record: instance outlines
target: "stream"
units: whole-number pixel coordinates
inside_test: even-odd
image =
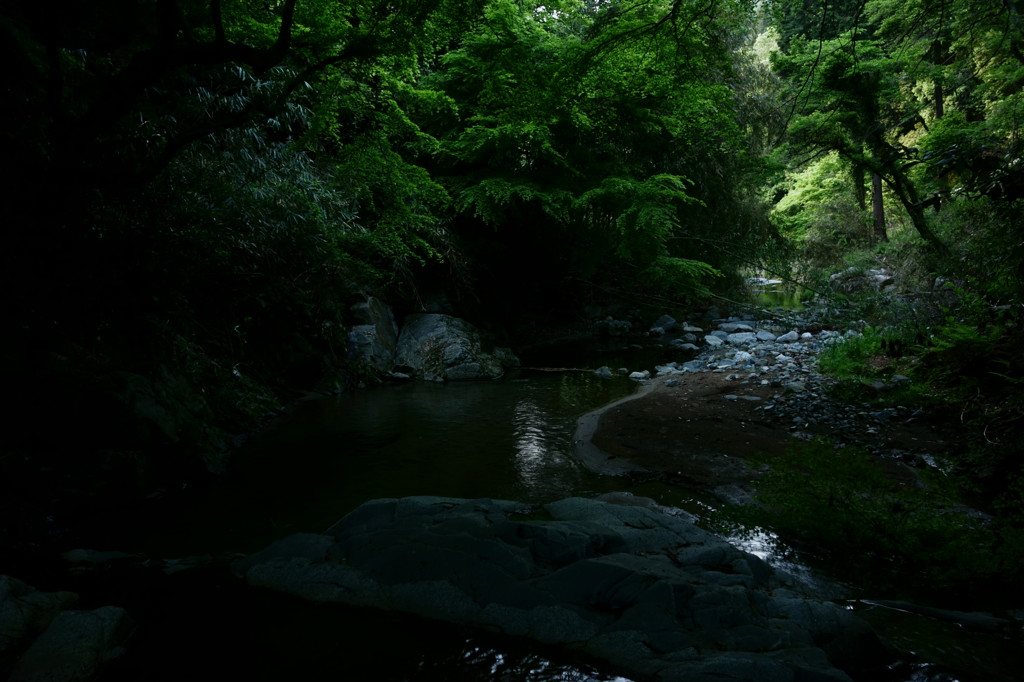
[[[704,521],[712,520],[718,504],[710,495],[653,481],[598,475],[584,468],[574,454],[573,436],[579,416],[634,392],[637,384],[623,377],[601,379],[586,371],[522,371],[498,381],[448,384],[413,383],[372,388],[329,399],[304,401],[241,449],[233,465],[234,475],[217,489],[197,494],[168,515],[140,518],[116,540],[118,549],[154,558],[142,577],[139,566],[87,579],[107,582],[106,588],[90,591],[125,604],[141,624],[128,652],[104,677],[113,680],[177,680],[194,678],[434,680],[577,681],[628,681],[624,676],[530,642],[516,641],[406,616],[311,604],[238,584],[225,569],[229,557],[253,552],[279,538],[298,532],[320,532],[369,499],[415,495],[502,498],[537,504],[568,497],[626,491],[690,513]],[[893,670],[891,680],[923,682],[1011,680],[1023,661],[1013,645],[996,636],[965,638],[955,625],[852,602],[885,635],[899,635],[901,648],[920,653]],[[807,568],[783,558],[769,533],[731,539],[779,567],[816,581]],[[653,369],[663,350],[617,349],[614,360],[598,356],[585,362]],[[550,365],[572,367],[566,357],[545,357]]]

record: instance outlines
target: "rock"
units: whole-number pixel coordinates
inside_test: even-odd
[[[735,332],[737,333],[732,333],[727,336],[727,342],[734,345],[741,345],[750,343],[756,340],[755,334],[751,332]]]
[[[4,575],[0,575],[0,660],[7,653],[21,646],[28,640],[40,634],[53,620],[61,610],[69,606],[78,598],[73,592],[42,592],[17,579]]]
[[[566,499],[535,509],[513,501],[427,497],[375,500],[364,504],[321,535],[306,534],[285,539],[235,565],[250,584],[313,600],[379,608],[462,624],[575,650],[606,661],[635,677],[673,681],[850,680],[835,663],[864,668],[883,663],[884,649],[863,622],[841,607],[794,593],[786,576],[681,517],[668,515],[641,501],[618,504],[580,498]]]
[[[896,282],[892,272],[885,268],[862,270],[856,267],[850,267],[843,271],[830,276],[829,281],[830,286],[845,293],[853,293],[859,290],[883,291],[892,288]]]
[[[603,366],[593,371],[593,374],[601,378],[610,378],[614,375],[612,371],[608,366]]]
[[[718,326],[719,330],[726,332],[728,334],[732,334],[738,332],[753,332],[754,328],[750,324],[743,322],[732,322],[728,323],[723,323]]]
[[[659,329],[661,333],[667,333],[675,331],[679,327],[679,323],[673,318],[667,315],[662,315],[652,325],[651,330]]]
[[[642,371],[637,371],[629,373],[629,378],[635,381],[644,381],[650,378],[651,374],[647,369]]]
[[[655,367],[657,376],[683,374],[685,371],[679,363],[672,362],[665,365],[660,365]]]
[[[58,614],[46,630],[19,659],[10,678],[10,682],[73,682],[93,680],[103,665],[122,654],[124,643],[134,629],[134,624],[123,609],[111,605],[88,611],[64,611]]]
[[[73,549],[61,554],[61,558],[72,564],[83,565],[98,565],[121,561],[137,561],[144,556],[140,554],[135,554],[116,551],[104,551],[89,549]]]
[[[0,670],[12,670],[8,679],[14,682],[66,682],[92,680],[97,676],[102,665],[123,652],[122,646],[134,628],[125,611],[117,607],[107,606],[88,611],[64,611],[78,599],[72,592],[42,592],[10,576],[0,575]],[[17,662],[12,666],[7,662],[15,658]]]
[[[498,378],[504,373],[505,367],[516,362],[514,356],[507,350],[485,351],[479,331],[465,321],[448,315],[435,313],[418,313],[407,317],[398,340],[394,363],[397,370],[421,379],[433,381],[481,380]]]
[[[800,336],[798,332],[793,330],[785,334],[779,336],[774,340],[779,343],[791,343],[799,340]]]
[[[713,347],[721,346],[724,342],[722,338],[718,336],[712,335],[708,335],[704,337],[704,341],[708,346]]]
[[[769,287],[778,285],[783,283],[783,280],[760,277],[748,277],[745,281],[750,287]]]
[[[617,320],[609,316],[604,319],[595,322],[595,330],[599,335],[616,337],[619,336],[626,336],[631,332],[632,325],[629,321],[623,320]]]
[[[353,317],[360,322],[351,328],[348,334],[348,346],[349,358],[358,365],[362,365],[382,374],[390,373],[394,366],[394,358],[398,340],[399,330],[392,311],[388,306],[378,299],[372,297],[351,307]]]

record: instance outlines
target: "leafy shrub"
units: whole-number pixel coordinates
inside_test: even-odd
[[[842,378],[851,378],[865,376],[865,364],[869,358],[882,352],[883,339],[875,328],[867,327],[862,333],[844,338],[827,346],[819,355],[817,359],[818,367],[823,373]]]

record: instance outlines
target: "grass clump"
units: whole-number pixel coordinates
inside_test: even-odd
[[[961,505],[954,479],[938,470],[902,475],[868,452],[856,447],[837,448],[823,438],[793,448],[781,457],[770,459],[768,472],[758,481],[755,505],[732,509],[731,518],[748,527],[759,526],[771,528],[783,542],[796,546],[838,579],[856,583],[864,593],[889,592],[923,600],[940,596],[946,601],[969,603],[1021,591],[1014,578],[1024,563],[1024,532],[1020,526],[974,513]],[[1022,495],[1006,502],[1021,505]]]
[[[913,373],[917,361],[913,355],[916,347],[914,336],[909,331],[894,329],[883,329],[868,326],[860,333],[845,336],[829,345],[817,357],[817,367],[822,373],[838,379],[831,390],[837,397],[853,402],[871,402],[906,405],[922,405],[930,402],[929,393],[925,385],[899,378]]]

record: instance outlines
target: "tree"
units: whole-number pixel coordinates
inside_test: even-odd
[[[443,154],[438,167],[460,212],[459,222],[462,238],[485,249],[499,243],[513,270],[528,260],[552,275],[590,281],[598,274],[648,283],[648,291],[673,283],[677,295],[700,295],[717,255],[702,237],[716,192],[726,193],[744,152],[729,80],[733,72],[729,42],[732,26],[723,21],[723,2],[707,6],[681,2],[621,2],[579,7],[572,3],[539,5],[503,0],[489,4],[485,20],[424,83],[441,89],[456,103],[459,119],[436,123]],[[511,271],[503,278],[519,287],[524,279]]]
[[[38,5],[5,6],[0,15],[0,37],[9,68],[2,117],[4,189],[10,231],[2,259],[4,286],[12,293],[6,337],[18,357],[13,385],[32,424],[56,391],[78,406],[81,423],[66,429],[80,440],[73,449],[26,433],[11,447],[39,452],[42,462],[61,452],[116,451],[125,447],[103,412],[87,406],[122,400],[126,380],[152,385],[166,414],[208,405],[220,428],[245,431],[269,410],[288,401],[296,388],[307,389],[345,364],[345,316],[353,298],[383,289],[415,263],[444,255],[443,189],[401,154],[417,135],[402,106],[418,106],[412,85],[421,65],[435,58],[474,20],[481,3],[288,0],[265,4],[234,0],[159,0],[150,4],[103,0],[56,10]],[[197,459],[206,442],[146,443],[151,450],[179,449]]]
[[[833,41],[823,42],[813,51],[804,43],[798,52],[777,58],[777,67],[795,83],[807,84],[798,86],[799,105],[791,121],[789,142],[797,150],[813,155],[823,150],[835,151],[848,161],[857,172],[866,172],[886,183],[899,200],[920,236],[938,252],[945,252],[947,248],[930,227],[924,213],[924,204],[907,171],[913,164],[912,151],[893,140],[893,133],[908,120],[916,120],[918,114],[899,95],[898,65],[877,43],[854,30]],[[884,240],[883,212],[878,209],[881,199],[880,182],[873,179],[873,201],[876,236]]]

